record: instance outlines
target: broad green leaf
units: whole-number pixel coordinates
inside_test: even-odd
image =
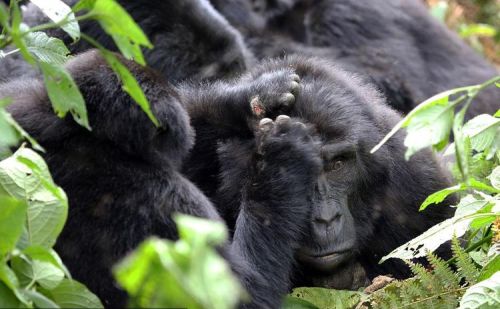
[[[220,222],[216,222],[185,215],[178,214],[174,216],[174,220],[178,226],[178,232],[181,238],[191,243],[198,242],[200,238],[202,242],[212,245],[218,245],[223,243],[228,237],[227,231],[225,225]]]
[[[433,105],[428,105],[426,108],[422,109],[411,117],[407,126],[407,135],[404,141],[404,145],[408,148],[405,154],[405,158],[408,160],[412,155],[420,150],[430,146],[435,146],[437,150],[442,150],[442,149],[448,141],[453,122],[453,118],[454,112],[453,105],[448,104],[448,98],[436,101],[435,101]]]
[[[497,166],[489,177],[491,184],[495,189],[500,190],[500,166]]]
[[[464,184],[459,184],[452,187],[446,188],[434,193],[427,197],[425,201],[422,204],[419,209],[419,211],[425,210],[430,204],[437,204],[442,202],[447,197],[451,194],[458,192],[463,191],[467,189],[467,186]]]
[[[62,40],[56,38],[50,37],[43,32],[34,32],[32,33],[28,33],[25,37],[26,42],[28,50],[34,55],[36,56],[39,61],[58,65],[62,65],[68,60],[68,56],[70,52]]]
[[[14,249],[17,242],[23,231],[23,226],[26,219],[27,206],[24,202],[14,198],[0,195],[0,257]]]
[[[426,256],[427,252],[436,250],[440,245],[449,240],[455,235],[457,237],[461,237],[467,230],[469,225],[474,219],[495,216],[491,213],[477,213],[460,217],[454,217],[446,220],[432,227],[424,233],[399,247],[395,249],[390,253],[382,258],[380,262],[381,263],[391,258],[396,258],[405,260],[409,260],[420,257]]]
[[[318,307],[311,303],[305,300],[295,297],[291,296],[287,296],[284,300],[282,305],[281,308],[284,309],[319,309]]]
[[[492,276],[488,279],[480,282],[470,287],[465,293],[460,302],[459,309],[474,309],[479,308],[483,309],[490,308],[500,308],[500,272],[497,272]]]
[[[23,290],[23,293],[25,297],[31,300],[35,304],[37,308],[61,308],[51,300],[44,295],[34,290]]]
[[[494,117],[500,117],[500,108],[499,111],[498,109],[494,115]],[[500,83],[496,83],[496,85],[499,89],[500,87]]]
[[[21,303],[17,298],[13,292],[6,285],[1,282],[0,283],[0,308],[22,308]]]
[[[500,272],[500,255],[497,255],[485,265],[481,271],[479,276],[478,281],[482,281],[487,279],[491,277],[494,273]]]
[[[55,112],[60,117],[64,117],[68,111],[72,114],[73,118],[77,123],[90,130],[90,128],[87,116],[87,109],[83,97],[73,79],[63,66],[53,64],[44,62],[39,62],[42,71],[47,89],[47,92]]]
[[[12,156],[0,162],[0,183],[10,195],[19,199],[27,201],[28,205],[27,212],[27,219],[24,232],[19,243],[22,248],[32,245],[40,245],[50,249],[54,244],[65,223],[68,209],[66,196],[62,190],[54,185],[46,164],[40,156],[30,149],[25,148],[21,148]],[[31,161],[36,168],[34,169],[19,161],[19,157],[26,161]]]
[[[59,24],[62,29],[67,33],[75,40],[79,39],[80,35],[80,30],[79,25],[76,19],[74,14],[69,6],[60,0],[29,0],[34,4],[40,8],[42,12],[54,22]]]
[[[372,154],[377,150],[402,128],[411,126],[415,126],[412,130],[412,135],[408,141],[408,143],[417,143],[412,147],[415,149],[419,147],[424,148],[423,144],[429,144],[417,140],[417,133],[419,129],[425,134],[429,134],[440,128],[447,128],[449,124],[448,132],[435,132],[439,135],[431,137],[433,142],[441,143],[445,136],[449,134],[450,116],[450,111],[453,116],[453,106],[450,107],[449,96],[464,92],[472,91],[479,88],[479,86],[475,86],[463,87],[443,92],[432,97],[420,104],[405,117],[383,138],[381,142],[374,147],[371,151]],[[422,139],[430,138],[426,135],[419,137]],[[432,123],[437,119],[437,123]],[[428,124],[431,128],[427,128]],[[405,144],[407,143],[405,139]]]
[[[18,279],[16,275],[12,269],[6,264],[0,264],[0,284],[4,284],[8,288],[9,288],[16,297],[20,302],[27,306],[29,305],[29,301],[23,294],[21,289],[19,288],[20,284]],[[2,297],[2,293],[0,290],[0,298]],[[1,306],[0,304],[0,308],[4,308]],[[1,305],[1,300],[0,303]]]
[[[64,279],[58,286],[52,289],[48,290],[45,289],[41,291],[44,295],[48,297],[56,303],[56,304],[62,308],[103,308],[103,305],[99,299],[90,291],[86,287],[80,283],[76,281],[68,279]]]
[[[455,213],[455,217],[460,217],[473,214],[484,208],[484,207],[488,205],[488,201],[476,199],[473,195],[469,194],[462,198],[457,206],[456,212]]]
[[[38,260],[31,260],[24,256],[17,256],[11,259],[11,264],[12,268],[15,272],[19,279],[21,286],[26,287],[32,282],[36,282],[46,289],[53,289],[61,283],[64,277],[63,271],[50,263]]]
[[[123,90],[129,94],[148,116],[153,123],[157,126],[159,126],[159,122],[154,115],[151,110],[150,105],[144,93],[136,80],[132,74],[125,65],[123,65],[113,53],[103,49],[101,49],[101,52],[107,62],[113,70],[116,73],[123,84]]]
[[[24,254],[29,257],[33,260],[37,260],[49,263],[62,270],[67,278],[71,279],[71,275],[56,252],[52,249],[48,249],[44,247],[40,246],[31,246],[23,250]]]
[[[119,50],[127,59],[135,61],[145,66],[145,61],[140,48],[141,46],[151,48],[152,44],[144,33],[127,12],[115,0],[97,0],[95,1],[83,1],[75,5],[75,11],[83,9],[89,9],[90,13],[94,14],[104,30],[107,33],[113,38]]]
[[[289,296],[303,300],[315,306],[314,308],[353,308],[361,301],[364,294],[360,292],[353,291],[337,290],[322,288],[295,288]],[[285,306],[284,309],[298,308],[293,306],[289,307]],[[300,308],[312,308],[310,307],[297,307]]]
[[[463,128],[463,134],[470,137],[471,141],[471,145],[474,150],[479,151],[483,151],[491,146],[493,143],[498,130],[500,127],[500,119],[486,114],[482,114],[472,119],[465,124]]]
[[[223,224],[200,219],[191,218],[181,215],[175,215],[174,219],[178,225],[180,239],[176,242],[164,241],[154,238],[146,241],[132,254],[128,257],[115,268],[115,276],[120,284],[128,292],[132,299],[131,305],[137,307],[177,307],[200,308],[232,308],[246,295],[224,259],[220,257],[212,246],[224,240],[227,233]]]

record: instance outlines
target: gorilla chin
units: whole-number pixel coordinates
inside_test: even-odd
[[[353,250],[346,250],[348,251],[335,252],[319,255],[312,255],[304,251],[297,252],[297,259],[307,267],[313,268],[314,270],[319,271],[323,273],[331,273],[335,271],[339,266],[352,259],[354,256]]]

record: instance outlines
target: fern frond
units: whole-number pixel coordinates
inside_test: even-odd
[[[436,255],[432,253],[428,253],[427,258],[429,262],[433,268],[434,279],[443,287],[442,290],[456,289],[460,288],[460,280],[458,276],[453,272],[445,261]]]
[[[411,262],[407,262],[412,272],[420,281],[423,288],[428,291],[433,291],[433,290],[437,292],[441,291],[443,287],[437,283],[432,273],[428,271],[425,267],[420,264]],[[425,291],[422,295],[422,296],[425,295]]]
[[[458,267],[457,272],[461,277],[465,278],[466,284],[470,286],[476,284],[479,273],[479,269],[475,265],[470,257],[460,245],[458,240],[455,235],[452,240],[452,249],[453,255],[456,259],[456,264]]]

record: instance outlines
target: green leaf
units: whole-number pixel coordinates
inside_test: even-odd
[[[62,65],[68,60],[68,56],[70,52],[62,40],[56,38],[50,37],[43,32],[34,32],[32,33],[28,33],[25,37],[27,47],[30,52],[31,53],[36,56],[39,61],[47,63]]]
[[[467,189],[467,186],[464,184],[459,184],[452,187],[446,188],[434,193],[427,197],[425,201],[422,204],[419,209],[419,211],[425,210],[430,204],[437,204],[442,202],[447,197],[451,194],[458,192],[463,191]]]
[[[444,221],[432,227],[424,233],[399,247],[395,249],[390,253],[382,258],[380,262],[381,263],[391,258],[396,258],[405,260],[409,260],[420,257],[426,256],[428,251],[432,252],[437,249],[440,245],[449,240],[455,235],[456,237],[460,237],[465,234],[471,222],[475,219],[495,216],[491,213],[476,213],[474,214],[451,218]]]
[[[178,226],[178,232],[181,238],[191,243],[195,243],[202,242],[211,245],[218,245],[223,243],[228,237],[226,228],[224,224],[219,222],[210,221],[186,215],[177,214],[173,216],[174,220]]]
[[[412,151],[407,153],[407,155],[420,149],[433,145],[438,145],[444,147],[442,143],[447,137],[451,128],[451,124],[453,115],[453,111],[454,103],[449,103],[449,97],[458,93],[471,91],[480,87],[478,85],[474,86],[463,87],[443,92],[432,97],[420,104],[398,123],[371,151],[372,154],[377,150],[402,128],[411,126],[411,135],[405,139],[405,145],[411,145]],[[427,136],[435,133],[435,136]],[[426,134],[420,136],[417,134]]]
[[[46,289],[52,289],[58,286],[62,281],[64,277],[64,274],[62,270],[54,266],[53,264],[38,260],[31,260],[23,255],[12,258],[11,263],[13,269],[20,280],[21,286],[26,287],[32,282],[36,282]]]
[[[500,308],[500,272],[497,272],[492,276],[488,279],[480,282],[470,287],[465,293],[460,302],[459,309],[492,308]]]
[[[364,294],[360,292],[353,291],[337,290],[322,288],[295,288],[289,296],[303,300],[313,305],[313,308],[353,308],[361,301]],[[296,307],[285,307],[285,309],[292,308],[298,308]],[[300,308],[312,308],[310,307],[297,307]]]
[[[22,308],[21,303],[17,298],[13,292],[6,285],[1,282],[0,283],[0,308]]]
[[[224,259],[220,257],[212,246],[223,241],[227,233],[223,224],[206,220],[193,218],[177,214],[174,219],[178,225],[180,239],[176,242],[164,241],[153,238],[142,243],[137,250],[118,265],[114,271],[116,279],[132,298],[131,307],[177,307],[200,308],[233,308],[246,295]]]
[[[82,1],[75,5],[75,11],[83,9],[89,9],[91,14],[95,15],[105,32],[109,34],[114,40],[119,50],[127,59],[135,61],[145,66],[145,62],[140,47],[142,46],[151,48],[152,44],[144,33],[127,12],[115,0],[97,0],[95,1]]]
[[[13,270],[9,268],[7,264],[0,264],[0,284],[4,283],[6,287],[7,286],[20,302],[27,306],[29,305],[29,301],[23,294],[21,289],[19,289],[20,284],[18,279],[16,275]],[[0,290],[0,298],[3,296]],[[1,306],[1,299],[0,302],[0,308],[5,308]]]
[[[48,249],[44,247],[40,246],[31,246],[23,250],[24,254],[29,257],[33,260],[37,260],[49,263],[58,268],[64,272],[65,276],[71,279],[71,275],[56,252],[52,249]]]
[[[457,209],[455,213],[455,217],[461,217],[476,213],[483,208],[488,205],[488,201],[476,199],[473,195],[469,194],[468,194],[460,200],[459,204],[457,205]]]
[[[484,266],[479,275],[478,281],[482,281],[487,279],[491,277],[494,273],[500,272],[500,255],[496,255]]]
[[[23,292],[24,296],[30,300],[35,304],[37,308],[61,308],[51,300],[44,295],[34,290],[23,290]]]
[[[472,36],[487,37],[493,37],[497,34],[496,28],[492,26],[487,24],[462,24],[459,29],[459,35],[463,38],[467,38]]]
[[[500,119],[486,114],[481,115],[477,116],[466,123],[463,128],[463,134],[471,138],[471,145],[473,149],[479,151],[483,151],[488,148],[494,143],[495,137],[497,133],[497,129],[500,128]]]
[[[80,30],[79,25],[76,19],[74,14],[69,6],[60,0],[29,0],[34,4],[39,7],[42,12],[54,22],[59,24],[62,29],[67,33],[75,40],[79,39],[80,35]]]
[[[151,110],[150,105],[144,93],[136,80],[132,74],[125,65],[123,65],[113,53],[103,49],[101,49],[101,52],[107,62],[113,70],[116,73],[123,84],[123,90],[128,93],[147,115],[150,119],[157,127],[160,125],[158,121],[154,115]]]
[[[0,183],[10,195],[21,200],[25,200],[28,204],[27,215],[27,221],[25,226],[25,230],[18,245],[23,248],[32,245],[40,245],[50,249],[54,244],[65,223],[68,209],[66,196],[61,188],[54,185],[46,164],[40,156],[30,149],[25,148],[21,148],[12,156],[0,162]],[[25,162],[30,160],[35,168],[31,168],[19,161],[20,157]]]
[[[421,109],[410,118],[407,127],[407,135],[403,144],[408,148],[405,154],[405,158],[408,160],[412,155],[420,150],[430,146],[435,146],[437,150],[442,150],[448,141],[453,122],[453,118],[454,112],[453,105],[448,103],[448,97],[444,97],[439,100],[437,100]]]
[[[47,92],[55,112],[60,117],[64,117],[68,111],[72,114],[73,118],[77,123],[90,130],[90,128],[87,116],[87,109],[83,97],[73,79],[63,66],[52,64],[53,63],[40,62],[39,64],[42,71],[47,89]]]
[[[14,5],[11,10],[12,14],[11,19],[12,17],[12,26],[10,35],[14,44],[19,50],[21,54],[26,61],[32,65],[36,64],[34,57],[29,53],[24,37],[23,38],[24,33],[21,29],[22,16],[18,5]]]
[[[495,189],[500,190],[500,166],[497,166],[493,171],[489,177],[491,184]]]
[[[14,198],[4,196],[0,196],[0,256],[2,256],[15,248],[15,246],[23,231],[23,227],[26,217],[27,207],[25,203]]]
[[[43,294],[53,300],[56,304],[62,308],[103,308],[103,305],[99,299],[83,285],[76,281],[68,279],[64,279],[58,286],[52,289],[48,290],[40,290]]]
[[[2,2],[0,2],[0,26],[4,28],[10,28],[8,24],[9,20],[9,16],[8,9],[4,3]]]
[[[319,309],[318,307],[311,303],[305,300],[296,297],[288,296],[284,299],[281,309]]]

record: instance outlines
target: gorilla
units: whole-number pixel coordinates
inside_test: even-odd
[[[371,80],[386,97],[389,105],[405,114],[426,99],[440,92],[458,87],[481,83],[497,75],[497,70],[444,25],[431,16],[421,0],[364,0],[360,1],[338,0],[298,0],[291,6],[267,19],[265,27],[259,27],[254,23],[240,23],[246,18],[234,18],[235,15],[254,16],[259,13],[241,6],[237,8],[229,5],[233,0],[212,0],[215,6],[235,26],[245,34],[248,44],[259,59],[290,54],[295,54],[321,57],[332,60],[342,65],[346,70],[369,76]],[[493,87],[484,90],[475,100],[468,112],[468,118],[483,113],[494,113],[498,108],[500,94]],[[253,2],[248,0],[238,0],[244,2]]]
[[[227,22],[225,18],[212,7],[208,0],[192,0],[174,1],[152,0],[148,1],[140,0],[117,0],[127,10],[149,38],[155,48],[143,50],[147,64],[162,73],[163,77],[174,84],[187,79],[208,80],[232,76],[241,73],[254,62],[253,56],[247,49],[239,32]],[[28,73],[32,78],[38,74],[22,59],[20,54],[14,54],[0,61],[0,79],[11,79]],[[112,40],[95,21],[80,22],[81,31],[94,38],[107,49],[118,51]],[[83,40],[73,43],[71,38],[60,29],[47,31],[48,35],[63,39],[73,53],[80,53],[93,47]],[[47,18],[34,4],[28,3],[23,11],[24,22],[31,26],[37,25],[48,22]],[[64,0],[67,4],[74,5],[78,0]]]
[[[409,275],[408,269],[401,263],[390,261],[378,266],[380,258],[398,246],[417,236],[432,226],[452,215],[452,208],[441,205],[419,213],[419,206],[428,195],[449,185],[449,175],[442,169],[439,161],[429,150],[418,153],[408,161],[404,160],[403,132],[399,134],[373,155],[368,152],[401,119],[399,114],[387,106],[379,93],[363,80],[345,72],[324,60],[294,56],[281,60],[268,61],[251,71],[253,78],[291,67],[301,78],[300,89],[296,96],[295,104],[287,111],[269,112],[260,125],[265,132],[293,132],[305,126],[308,130],[308,136],[296,136],[302,141],[312,138],[318,143],[317,150],[321,159],[321,170],[315,179],[309,207],[311,211],[306,238],[295,255],[300,265],[293,271],[295,284],[307,284],[311,278],[334,273],[355,259],[360,263],[369,278],[381,274],[390,273],[399,278]],[[249,134],[221,139],[217,144],[213,143],[213,130],[203,130],[206,124],[201,113],[189,112],[197,135],[194,149],[185,165],[185,173],[214,200],[219,212],[231,228],[237,228],[240,210],[248,192],[240,189],[251,183],[257,191],[264,192],[266,188],[252,182],[253,172],[258,171],[267,172],[276,160],[284,160],[291,148],[259,150],[262,142],[273,141],[275,137],[264,139]],[[261,215],[261,222],[273,222],[273,214],[264,211]],[[264,160],[255,164],[255,155],[260,156],[272,155],[274,159],[270,161]],[[455,201],[453,197],[442,203],[448,205]],[[215,152],[219,160],[210,159]],[[283,175],[282,181],[287,182],[287,173]],[[293,203],[293,197],[288,197],[287,202]],[[277,115],[284,112],[288,117]]]
[[[24,129],[47,150],[43,155],[57,184],[66,191],[70,204],[68,220],[55,248],[75,278],[85,284],[100,297],[108,307],[123,307],[127,296],[113,284],[111,267],[151,234],[172,240],[179,237],[170,214],[177,212],[222,221],[220,214],[208,198],[180,172],[180,165],[194,142],[194,133],[186,109],[203,116],[204,122],[223,136],[239,135],[245,131],[252,131],[257,120],[266,110],[276,112],[290,105],[298,88],[298,78],[292,69],[285,68],[263,73],[260,77],[248,76],[226,83],[220,82],[214,85],[173,87],[156,73],[131,62],[124,61],[142,86],[161,127],[157,129],[143,112],[122,89],[117,77],[97,51],[89,51],[72,59],[67,66],[85,98],[92,131],[85,130],[70,117],[61,119],[54,115],[42,80],[22,78],[0,86],[0,98],[10,97],[14,102],[7,109]],[[314,151],[314,140],[304,140],[306,129],[301,127],[291,131],[264,135],[273,139],[265,140],[263,132],[255,163],[268,162],[265,171],[255,171],[241,190],[245,192],[231,242],[221,248],[221,252],[252,297],[252,303],[243,306],[269,308],[277,308],[283,296],[290,288],[290,273],[294,260],[294,255],[304,234],[309,218],[309,189],[320,170],[320,158]],[[262,216],[270,216],[270,221],[262,222]],[[262,149],[275,149],[269,153],[263,153]],[[253,98],[258,96],[260,100],[251,104]]]

